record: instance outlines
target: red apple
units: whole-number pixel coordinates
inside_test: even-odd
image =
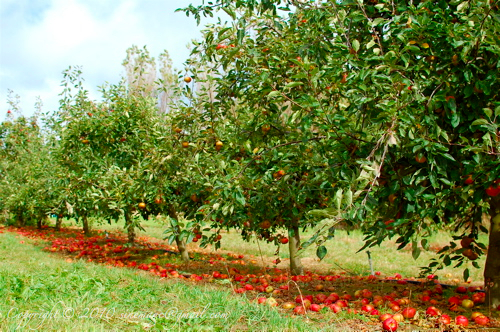
[[[475,318],[474,317],[474,321],[477,325],[484,326],[488,325],[490,323],[490,319],[487,317],[483,315],[480,315]]]
[[[393,318],[388,318],[382,322],[382,328],[387,331],[396,331],[398,327],[398,322]]]
[[[315,296],[317,301],[317,303],[322,303],[326,301],[327,297],[325,294],[321,293],[320,293]],[[333,304],[333,301],[332,302]]]
[[[373,295],[371,291],[367,289],[363,289],[362,292],[362,297],[367,298],[372,298]]]
[[[339,300],[334,303],[340,307],[346,307],[348,306],[346,301],[342,300]]]
[[[363,305],[361,308],[361,310],[368,313],[374,309],[376,309],[372,306],[374,305],[366,304],[368,305]]]
[[[303,306],[307,309],[312,305],[311,301],[308,299],[304,299],[302,302],[302,306]]]
[[[321,308],[320,305],[316,304],[311,304],[309,308],[309,310],[316,312],[319,312]]]
[[[439,323],[447,325],[451,323],[451,319],[449,315],[445,314],[441,315],[438,319],[438,321]]]
[[[398,322],[402,322],[406,319],[404,317],[401,313],[398,313],[394,314],[392,318]]]
[[[265,303],[267,300],[267,298],[265,297],[259,297],[257,300],[258,303],[261,304]]]
[[[402,312],[402,315],[407,319],[413,319],[416,314],[416,309],[411,307],[405,307]]]
[[[375,297],[373,301],[373,304],[378,307],[379,306],[383,305],[385,301],[382,297]]]
[[[500,186],[498,186],[490,185],[485,191],[488,196],[493,197],[498,196],[500,193]]]
[[[441,314],[440,310],[433,306],[431,306],[427,308],[426,313],[429,316],[439,316]]]
[[[400,306],[407,305],[411,302],[410,301],[408,298],[402,298],[397,301],[397,302]]]
[[[340,299],[339,295],[336,293],[332,293],[328,296],[328,300],[329,299],[333,302],[335,302]]]
[[[330,307],[329,308],[335,313],[337,313],[341,311],[342,309],[341,307],[336,304],[332,304],[328,306]]]
[[[473,320],[477,317],[483,315],[481,312],[472,312],[471,317],[472,321]]]
[[[349,301],[353,298],[352,297],[350,294],[344,294],[341,298],[344,300]]]
[[[369,299],[365,298],[361,299],[361,304],[364,305],[370,304],[371,301]]]
[[[464,294],[467,293],[467,288],[463,286],[458,286],[460,287],[457,287],[455,291],[458,293]]]
[[[466,327],[468,326],[469,322],[467,318],[468,317],[462,316],[464,315],[460,315],[455,318],[455,322],[456,324],[461,326]]]
[[[469,185],[473,183],[474,181],[473,176],[472,178],[472,174],[469,174],[464,182],[467,185]]]
[[[475,304],[480,304],[485,302],[485,293],[475,293],[472,295],[472,299]]]
[[[381,315],[380,314],[379,319],[380,321],[384,321],[389,318],[392,318],[393,316],[392,314],[386,313]]]
[[[296,307],[295,307],[293,311],[294,314],[300,315],[304,315],[306,312],[306,308],[305,310],[304,306],[300,305]]]

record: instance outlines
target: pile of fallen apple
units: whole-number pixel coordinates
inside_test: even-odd
[[[386,295],[374,295],[372,291],[365,289],[356,290],[353,295],[346,293],[340,295],[336,292],[328,293],[318,293],[314,295],[297,295],[294,301],[286,301],[280,305],[274,297],[257,297],[258,303],[274,306],[279,306],[284,309],[292,309],[294,314],[299,315],[316,312],[329,312],[338,313],[344,310],[348,313],[368,316],[373,322],[379,321],[385,331],[397,331],[400,323],[427,328],[437,328],[466,327],[470,324],[483,327],[500,327],[497,320],[491,319],[476,308],[484,304],[485,294],[480,287],[470,287],[460,286],[455,288],[455,293],[447,299],[446,310],[456,313],[455,317],[444,313],[436,305],[443,305],[445,300],[443,296],[444,289],[441,284],[435,283],[432,289],[426,289],[422,291],[415,291],[414,295],[408,288],[400,292],[395,291]],[[407,284],[406,280],[389,278],[391,279],[376,279],[380,282],[394,281],[401,285]],[[245,284],[245,290],[254,290],[253,285]],[[273,292],[272,287],[267,285],[265,292]],[[371,276],[366,278],[374,283],[375,278]],[[470,319],[466,316],[466,312],[470,312]],[[427,309],[416,309],[422,308],[427,303]],[[410,295],[416,298],[410,301]],[[235,292],[242,293],[240,288]],[[338,276],[334,278],[349,278]]]
[[[54,234],[49,229],[11,228],[4,229],[25,237],[50,241],[46,251],[64,254],[68,261],[75,259],[82,259],[119,267],[127,267],[140,269],[162,278],[178,278],[195,282],[214,282],[224,279],[223,285],[231,285],[235,293],[243,294],[271,307],[278,307],[295,315],[316,315],[345,313],[351,316],[363,315],[374,326],[378,324],[386,331],[396,331],[399,325],[415,327],[448,329],[455,328],[463,328],[468,326],[500,328],[500,307],[493,311],[486,308],[484,291],[480,287],[464,286],[455,287],[439,284],[433,275],[423,280],[413,278],[405,279],[399,274],[389,277],[383,277],[380,272],[367,276],[349,276],[344,273],[336,275],[322,275],[308,271],[304,275],[292,276],[285,271],[275,268],[264,268],[256,271],[255,260],[246,261],[242,255],[232,254],[221,255],[208,252],[198,252],[198,261],[193,261],[186,265],[173,263],[170,253],[175,254],[176,248],[162,243],[157,243],[148,239],[139,239],[134,247],[126,247],[126,236],[122,234],[107,235],[102,232],[93,237],[85,237],[79,231],[66,229]]]

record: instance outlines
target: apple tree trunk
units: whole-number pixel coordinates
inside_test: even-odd
[[[489,235],[489,243],[485,266],[484,273],[484,279],[486,295],[486,303],[490,308],[497,309],[500,305],[500,197],[494,197],[490,203],[490,213],[491,221]]]
[[[288,228],[289,240],[289,246],[290,266],[290,270],[292,275],[303,275],[303,268],[300,257],[298,255],[298,251],[300,247],[300,236],[299,229],[297,221],[292,221],[292,225]]]
[[[86,214],[82,216],[82,221],[84,234],[87,238],[88,237],[92,234],[90,234],[90,230],[88,218]]]
[[[175,235],[175,241],[178,249],[181,256],[182,260],[186,262],[190,260],[189,255],[189,253],[187,249],[185,240],[181,239],[179,235]],[[176,210],[174,206],[170,205],[169,208],[168,213],[169,211],[169,217],[178,221],[178,214],[177,216]],[[176,234],[180,234],[181,230],[177,222],[174,227],[175,227],[175,230]]]
[[[125,228],[127,229],[128,243],[134,243],[136,235],[135,228],[133,224],[132,219],[130,213],[125,213]]]
[[[23,218],[23,213],[21,210],[18,214],[17,212],[17,221],[19,226],[21,227],[25,226],[26,223],[24,217]]]
[[[56,221],[55,229],[58,230],[62,229],[61,228],[62,222],[62,216],[61,218],[58,214]]]

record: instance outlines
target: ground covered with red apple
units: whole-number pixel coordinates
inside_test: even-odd
[[[423,329],[458,330],[468,328],[479,328],[491,330],[500,330],[500,309],[491,312],[484,303],[485,297],[481,287],[442,285],[430,275],[427,279],[404,278],[400,275],[384,276],[380,273],[368,276],[352,276],[343,272],[325,275],[317,271],[308,271],[302,276],[291,276],[286,270],[274,268],[264,268],[258,265],[258,259],[231,252],[215,253],[208,249],[191,250],[191,262],[182,263],[175,247],[151,238],[139,238],[133,245],[129,245],[125,234],[99,231],[93,237],[84,237],[80,230],[67,228],[59,231],[46,227],[42,229],[7,227],[0,227],[0,232],[13,232],[36,241],[45,246],[44,250],[57,254],[69,262],[76,260],[105,264],[111,267],[123,267],[140,269],[161,278],[176,278],[188,282],[220,284],[220,287],[230,287],[235,294],[268,306],[272,306],[286,314],[313,318],[321,324],[321,318],[329,311],[343,315],[345,326],[359,330],[383,330],[392,331],[407,329]]]

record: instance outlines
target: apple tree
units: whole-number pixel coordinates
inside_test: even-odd
[[[57,153],[61,162],[66,168],[69,175],[69,190],[74,197],[69,203],[78,216],[82,217],[84,222],[91,215],[112,221],[124,217],[130,243],[134,241],[136,228],[140,227],[140,210],[146,210],[148,194],[155,189],[151,187],[151,169],[155,169],[155,159],[165,142],[169,142],[168,137],[164,137],[163,125],[156,107],[156,102],[154,98],[133,93],[138,90],[129,89],[123,83],[101,87],[103,101],[97,102],[89,100],[84,89],[78,83],[79,90],[75,97],[64,98],[59,117],[61,125],[60,140]],[[71,82],[79,80],[80,72],[65,72]]]
[[[21,111],[18,106],[18,96],[14,97],[11,90],[9,97],[10,110],[8,112],[6,120],[2,122],[0,129],[1,141],[0,152],[1,156],[0,163],[0,171],[1,181],[0,190],[1,208],[6,215],[10,215],[19,225],[35,224],[40,228],[50,212],[53,202],[51,186],[52,173],[47,165],[51,165],[51,158],[45,140],[45,134],[40,128],[39,114],[42,106],[40,101],[37,102],[35,115],[29,118],[22,115]]]
[[[202,49],[206,56],[220,65],[217,93],[217,106],[220,112],[241,114],[247,112],[246,124],[277,114],[268,132],[281,132],[284,140],[267,147],[279,153],[281,147],[305,145],[313,139],[329,148],[312,151],[327,160],[327,166],[314,172],[326,180],[331,173],[338,189],[335,202],[325,213],[352,223],[361,223],[367,234],[367,246],[376,245],[388,237],[397,236],[401,249],[411,243],[416,257],[420,247],[427,247],[426,237],[439,229],[449,229],[459,238],[469,238],[462,249],[453,243],[441,253],[440,263],[458,265],[471,261],[488,249],[484,275],[488,303],[492,306],[500,305],[500,251],[498,247],[499,182],[500,174],[499,151],[499,118],[500,114],[498,69],[500,20],[497,1],[369,1],[219,1],[207,5],[186,7],[186,12],[198,18],[222,9],[232,18],[232,25],[226,28],[208,30]],[[476,241],[480,232],[489,232],[489,247]],[[239,136],[257,132],[255,124],[254,129],[239,132]],[[283,124],[285,118],[293,119],[288,130]],[[315,239],[321,243],[328,235]],[[488,216],[489,224],[484,222],[482,216]]]
[[[324,207],[332,201],[337,205],[351,206],[355,198],[362,194],[361,188],[368,182],[355,157],[366,155],[374,148],[367,143],[372,139],[372,127],[380,125],[359,120],[357,108],[350,107],[348,99],[339,87],[347,84],[347,74],[342,62],[320,48],[322,40],[316,48],[303,44],[306,40],[315,43],[317,39],[310,36],[302,15],[291,15],[287,20],[270,12],[262,12],[257,18],[249,11],[236,20],[236,8],[228,3],[225,9],[235,20],[233,27],[217,26],[206,28],[203,41],[192,52],[202,54],[205,62],[214,65],[211,74],[196,70],[195,81],[213,82],[213,97],[205,102],[205,114],[211,117],[211,127],[224,144],[220,153],[225,156],[225,178],[214,179],[214,191],[220,195],[211,212],[224,226],[241,229],[244,239],[256,233],[259,237],[277,243],[288,244],[292,274],[302,274],[302,268],[298,254],[299,250],[316,240],[301,243],[299,230],[317,226],[317,221],[308,218],[307,211]],[[331,218],[331,224],[326,227],[328,237],[333,236],[333,226],[340,218]],[[327,248],[320,246],[317,252],[320,258],[324,257]]]

